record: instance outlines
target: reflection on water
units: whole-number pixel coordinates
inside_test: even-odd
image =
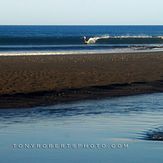
[[[148,131],[144,132],[144,137],[142,137],[146,140],[157,141],[163,141],[163,126],[155,129],[151,129]]]
[[[114,98],[110,98],[103,100],[93,100],[77,102],[73,102],[68,104],[63,104],[47,107],[40,107],[29,109],[20,109],[0,110],[0,151],[2,154],[0,161],[4,163],[13,161],[17,162],[16,160],[18,156],[23,160],[23,163],[30,162],[34,163],[39,161],[40,163],[45,162],[73,162],[109,162],[123,162],[145,162],[146,158],[148,163],[153,163],[156,157],[157,159],[157,163],[162,163],[163,159],[161,154],[162,148],[161,142],[147,141],[148,140],[162,140],[163,134],[163,122],[163,93],[144,95],[135,96]],[[14,143],[103,143],[107,144],[122,143],[129,143],[129,148],[126,150],[113,150],[109,151],[103,150],[74,150],[70,151],[64,150],[41,151],[37,150],[30,151],[30,150],[13,150],[10,146]],[[136,158],[135,151],[142,157]],[[31,161],[26,156],[27,154],[30,155]],[[10,159],[6,156],[10,154]],[[86,155],[88,159],[84,159]]]
[[[21,122],[28,122],[28,118],[30,118],[30,120],[36,120],[42,118],[53,118],[60,117],[77,116],[81,115],[85,116],[103,114],[122,114],[120,115],[129,114],[134,114],[134,113],[138,114],[146,111],[149,112],[155,112],[162,111],[163,107],[163,103],[162,94],[155,94],[151,95],[142,95],[138,97],[136,96],[128,97],[110,98],[106,100],[102,100],[98,101],[94,100],[79,102],[67,104],[61,104],[53,106],[44,107],[40,107],[27,109],[16,109],[0,110],[0,122],[9,121],[7,122],[12,122],[14,123],[15,121],[11,121],[17,119],[16,122],[20,121]]]

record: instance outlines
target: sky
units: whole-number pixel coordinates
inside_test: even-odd
[[[163,25],[163,0],[0,0],[0,25]]]

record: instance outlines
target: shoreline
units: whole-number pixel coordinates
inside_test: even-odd
[[[81,50],[65,51],[48,51],[50,52],[44,51],[7,51],[9,52],[4,51],[0,51],[0,57],[17,56],[47,56],[64,55],[62,56],[67,55],[65,56],[70,55],[94,55],[99,54],[103,55],[110,54],[120,54],[143,53],[148,53],[163,52],[163,48],[158,48],[154,49],[146,49],[142,50],[128,49],[121,49],[99,50]]]
[[[88,99],[95,99],[107,97],[124,96],[146,93],[163,92],[163,52],[152,52],[120,53],[96,54],[84,54],[52,55],[25,55],[19,56],[0,56],[0,108],[21,108],[55,104],[70,101]]]
[[[0,98],[0,109],[16,109],[31,108],[45,106],[49,106],[63,103],[67,103],[76,101],[95,100],[106,99],[110,97],[111,98],[119,97],[132,96],[144,94],[158,93],[162,93],[163,91],[163,81],[157,81],[155,82],[146,83],[140,82],[141,83],[123,84],[116,84],[105,86],[96,86],[84,88],[70,89],[66,89],[58,91],[50,91],[27,93],[26,94],[22,93],[15,94],[11,95],[1,95]]]

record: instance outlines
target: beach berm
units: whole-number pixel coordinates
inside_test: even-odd
[[[73,93],[73,99],[91,98],[91,97],[104,95],[109,96],[127,95],[140,93],[157,92],[163,91],[163,87],[162,83],[163,79],[163,52],[137,52],[135,53],[92,54],[47,55],[40,55],[30,56],[26,55],[18,56],[0,56],[0,107],[7,107],[11,102],[14,106],[14,101],[18,101],[15,106],[19,105],[24,106],[32,105],[36,103],[41,104],[48,103],[47,101],[59,101],[71,99]],[[49,99],[45,101],[41,99],[48,93]],[[33,98],[29,103],[28,95]],[[49,94],[49,93],[56,97],[53,99]],[[35,96],[37,96],[36,101],[32,102],[34,100]],[[28,99],[26,103],[24,99],[26,97]]]

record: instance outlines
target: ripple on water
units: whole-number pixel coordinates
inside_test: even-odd
[[[142,139],[144,140],[157,141],[163,141],[163,126],[153,129],[151,129],[147,131],[144,132],[143,135]]]

